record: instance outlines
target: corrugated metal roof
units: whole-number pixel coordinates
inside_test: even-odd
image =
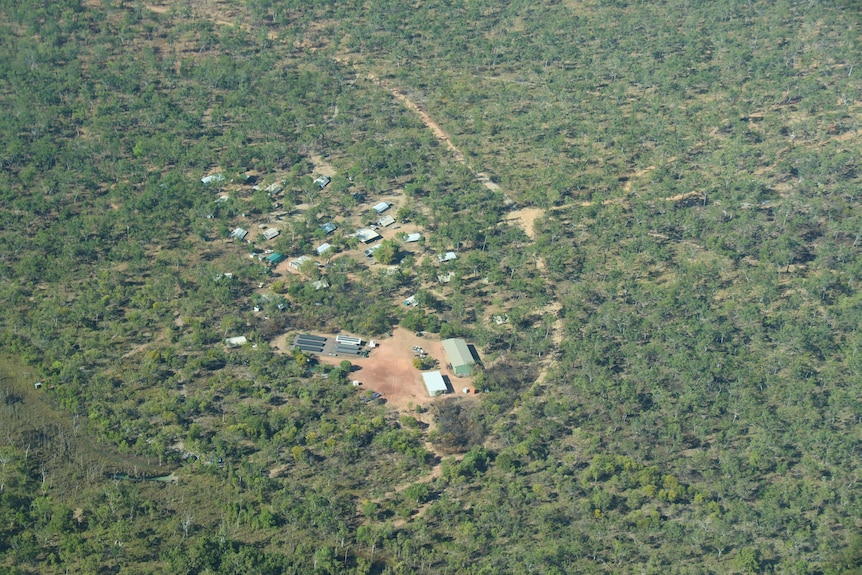
[[[422,374],[424,384],[430,396],[434,397],[448,392],[448,388],[440,371],[433,371],[431,372],[426,372]]]
[[[364,228],[357,231],[355,235],[360,241],[364,243],[368,243],[382,237],[379,234],[372,230],[367,228]]]
[[[374,211],[379,214],[383,213],[391,207],[391,204],[390,204],[386,202],[380,202],[373,207]]]
[[[456,375],[470,375],[472,370],[471,367],[475,362],[469,349],[464,339],[458,338],[453,338],[442,341],[443,348],[451,365]]]
[[[239,336],[235,337],[225,338],[225,345],[230,348],[235,347],[239,347],[245,345],[247,342],[247,338],[244,336]]]
[[[225,180],[224,174],[220,173],[216,173],[211,175],[201,178],[202,183],[206,185],[216,182],[221,182]]]

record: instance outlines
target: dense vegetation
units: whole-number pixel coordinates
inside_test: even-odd
[[[860,14],[853,2],[740,1],[446,2],[187,2],[163,7],[119,2],[0,0],[0,308],[0,571],[14,573],[591,573],[845,573],[862,571],[859,400],[862,381],[862,208],[860,204]],[[479,399],[434,402],[430,431],[417,413],[396,413],[347,386],[347,367],[325,368],[305,356],[273,353],[265,343],[286,330],[336,329],[383,335],[396,325],[470,339],[483,353]],[[350,214],[360,198],[398,189],[412,206],[398,215],[422,226],[427,255],[458,248],[448,284],[436,281],[441,267],[387,242],[375,260],[400,266],[395,274],[345,256],[277,281],[227,235],[238,222],[280,209],[291,214],[273,248],[291,257],[313,252],[324,216]],[[449,150],[392,91],[415,102],[445,129],[462,156]],[[542,209],[533,230],[506,219],[519,205]],[[338,172],[323,191],[310,177],[322,157]],[[221,341],[241,330],[256,345],[226,352]],[[248,175],[286,190],[277,200],[245,180]],[[409,290],[421,305],[409,312],[390,302]],[[331,240],[335,253],[357,246],[341,236]],[[316,290],[306,281],[324,276],[334,289]],[[476,173],[487,173],[503,190],[483,185]],[[205,186],[200,178],[218,171],[225,179]]]

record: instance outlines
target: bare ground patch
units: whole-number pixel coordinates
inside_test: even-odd
[[[534,240],[536,236],[534,224],[537,218],[544,216],[545,212],[543,209],[534,207],[521,208],[523,209],[510,212],[504,220],[515,222],[523,229],[527,236]]]
[[[456,393],[462,393],[462,388],[467,387],[473,390],[471,378],[456,378],[453,372],[447,367],[441,341],[436,337],[421,337],[406,329],[398,327],[393,330],[392,336],[376,339],[379,345],[372,350],[368,358],[348,358],[355,367],[349,377],[362,383],[361,388],[381,393],[390,407],[401,412],[411,412],[410,407],[432,403],[436,398],[429,397],[422,379],[422,372],[413,366],[414,356],[412,346],[422,347],[430,356],[438,360],[438,368],[442,374],[448,377]],[[277,353],[290,353],[289,341],[293,334],[285,334],[274,339],[271,344],[278,348]],[[325,357],[321,356],[317,358],[323,364],[338,365],[345,357]]]

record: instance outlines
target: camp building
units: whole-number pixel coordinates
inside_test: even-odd
[[[469,377],[472,373],[472,366],[476,363],[464,339],[458,338],[447,339],[442,341],[442,345],[448,361],[455,375],[459,377]]]

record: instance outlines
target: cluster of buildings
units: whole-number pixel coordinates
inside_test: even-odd
[[[294,337],[292,347],[309,353],[336,357],[343,356],[348,357],[367,356],[371,346],[364,348],[362,339],[349,336],[327,337],[305,333]],[[472,375],[475,362],[474,356],[465,340],[457,338],[443,340],[442,344],[448,366],[456,377],[468,377]],[[360,228],[352,235],[364,244],[372,244],[383,238],[377,230],[393,226],[397,228],[395,217],[387,213],[392,207],[392,203],[381,201],[371,208],[378,217],[376,224],[368,222],[367,227]],[[452,391],[451,381],[439,370],[422,373],[423,382],[429,395],[433,397]],[[288,259],[282,253],[267,250],[262,254],[251,254],[273,267]],[[280,235],[280,229],[260,224],[262,240],[271,241]],[[287,267],[298,272],[307,261],[316,261],[306,254],[290,261]],[[230,238],[240,242],[247,239],[249,230],[237,226],[230,232]],[[201,179],[205,185],[218,184],[226,180],[222,173],[216,173]],[[225,340],[226,347],[237,347],[247,344],[246,337],[240,336]],[[318,257],[325,257],[334,246],[325,241],[314,250]],[[440,264],[457,259],[456,252],[449,251],[435,256]],[[319,226],[326,236],[339,229],[338,225],[330,220]],[[283,191],[283,184],[273,183],[264,189],[271,197]],[[313,181],[321,190],[329,185],[332,179],[327,176],[320,176]],[[404,243],[418,242],[422,237],[420,233],[413,232],[401,238]],[[371,258],[381,243],[365,248],[365,255]],[[317,280],[316,290],[329,287],[325,280]],[[415,298],[408,298],[403,305],[416,306]],[[444,283],[450,279],[450,275],[445,274],[439,278]]]

